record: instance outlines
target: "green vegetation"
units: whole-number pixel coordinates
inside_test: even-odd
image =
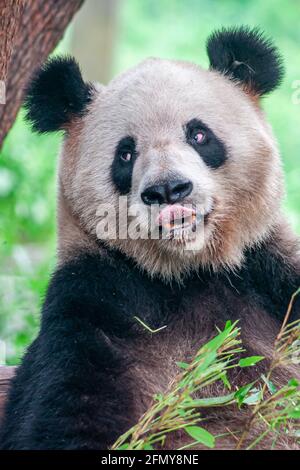
[[[300,143],[299,133],[300,125],[300,105],[293,104],[292,96],[295,91],[292,87],[295,80],[300,80],[300,57],[299,52],[300,36],[298,3],[291,0],[229,0],[225,2],[220,0],[127,0],[122,3],[115,51],[114,72],[119,72],[150,55],[191,60],[207,67],[204,42],[212,30],[221,26],[247,24],[260,26],[275,39],[285,58],[287,76],[281,88],[264,101],[264,106],[274,128],[282,152],[287,184],[287,198],[285,206],[294,227],[300,232],[300,194],[298,190],[300,175],[299,165]],[[0,154],[0,338],[6,341],[8,364],[18,363],[24,349],[35,335],[39,316],[39,310],[49,275],[55,264],[55,165],[60,137],[56,135],[34,136],[25,124],[21,112]],[[67,50],[68,46],[64,41],[63,50]]]
[[[285,319],[276,339],[272,359],[264,374],[258,375],[254,381],[244,384],[238,390],[230,384],[230,372],[236,377],[240,376],[241,369],[252,367],[265,359],[260,356],[240,357],[243,350],[240,338],[240,329],[236,323],[227,322],[223,330],[207,343],[201,347],[191,363],[178,363],[178,369],[182,371],[175,377],[166,393],[155,396],[152,405],[140,419],[138,423],[121,436],[112,447],[113,450],[147,450],[162,449],[168,442],[169,436],[180,433],[181,439],[184,432],[187,436],[187,443],[176,450],[191,449],[200,444],[209,448],[220,447],[225,438],[224,448],[254,449],[259,445],[266,449],[273,449],[282,435],[288,441],[290,448],[299,443],[300,405],[300,384],[293,376],[282,388],[277,388],[273,382],[278,368],[299,364],[300,349],[299,345],[300,333],[300,320],[287,324],[296,295],[300,293],[300,288],[292,297]],[[216,407],[220,408],[229,407],[240,423],[238,428],[229,429],[226,423],[216,436],[209,431],[209,421],[203,415],[203,409]],[[218,396],[211,394],[218,389]]]

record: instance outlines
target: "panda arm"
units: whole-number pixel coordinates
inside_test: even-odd
[[[30,356],[25,357],[14,382],[12,392],[23,387],[23,392],[19,395],[18,400],[8,404],[8,411],[4,425],[4,434],[1,447],[7,449],[105,449],[115,441],[117,437],[130,427],[132,401],[130,384],[121,376],[129,366],[122,354],[122,350],[115,341],[100,331],[96,331],[91,324],[83,326],[80,322],[58,322],[46,333],[42,330],[39,336],[39,348],[36,352],[29,376],[25,377],[30,366]]]
[[[117,437],[130,427],[134,415],[132,408],[134,390],[126,374],[130,366],[127,353],[132,335],[139,334],[134,328],[129,310],[142,302],[146,308],[147,299],[138,299],[135,283],[128,273],[125,277],[121,266],[117,269],[108,264],[91,259],[85,259],[59,269],[51,281],[43,308],[41,329],[34,350],[29,350],[20,367],[13,385],[10,399],[7,408],[6,421],[9,425],[2,439],[2,448],[41,449],[82,449],[86,448],[103,449],[112,444]],[[127,296],[123,295],[126,284]],[[15,414],[15,409],[19,409],[19,414]],[[18,397],[15,390],[19,390]]]
[[[132,335],[138,328],[138,323],[134,317],[139,316],[151,326],[155,327],[161,323],[159,304],[161,295],[158,284],[153,281],[122,259],[118,258],[106,258],[95,255],[85,254],[63,266],[56,271],[49,286],[42,316],[42,323],[62,318],[66,320],[70,318],[92,323],[96,328],[100,328],[106,333],[111,333],[117,336],[124,337]],[[59,312],[57,315],[53,306],[54,301],[58,302]]]
[[[297,256],[298,250],[298,241],[285,243],[278,237],[260,247],[249,250],[246,256],[246,260],[245,268],[242,273],[243,283],[253,287],[260,297],[267,310],[279,320],[282,321],[287,311],[288,306],[294,293],[300,288],[300,260]],[[300,294],[294,298],[293,308],[291,312],[290,321],[300,318]]]

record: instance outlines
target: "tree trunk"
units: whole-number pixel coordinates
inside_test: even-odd
[[[0,0],[0,73],[2,100],[6,104],[0,104],[0,148],[15,119],[23,99],[24,90],[34,69],[44,61],[57,44],[73,16],[85,0]]]
[[[76,58],[82,67],[84,78],[89,81],[98,81],[101,83],[106,84],[111,77],[113,62],[113,53],[117,37],[116,33],[120,8],[121,0],[88,0],[83,7],[74,22],[72,33],[72,42],[71,47],[72,53]]]
[[[5,82],[6,81],[8,69],[13,50],[13,46],[17,32],[18,32],[20,19],[22,14],[24,10],[25,2],[24,0],[0,0],[0,19],[1,23],[0,36],[0,80]]]

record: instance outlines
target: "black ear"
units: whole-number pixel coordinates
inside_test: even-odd
[[[277,49],[271,40],[265,37],[261,31],[256,28],[252,29],[248,27],[241,27],[237,28],[225,29],[215,32],[208,38],[207,45],[207,52],[210,62],[210,67],[219,71],[223,74],[237,80],[249,91],[259,96],[273,91],[280,83],[284,74],[283,61]]]
[[[78,65],[74,58],[68,57],[58,57],[49,59],[42,67],[35,72],[25,94],[25,100],[24,104],[26,111],[26,119],[31,123],[33,130],[41,133],[60,130],[64,128],[72,119],[75,116],[82,116],[92,98],[93,90],[92,85],[84,82]]]

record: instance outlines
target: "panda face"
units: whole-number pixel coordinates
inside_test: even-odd
[[[277,149],[271,130],[260,107],[259,96],[275,88],[275,77],[280,80],[280,64],[272,46],[254,31],[241,30],[213,35],[208,44],[211,69],[205,70],[191,63],[158,59],[149,59],[111,81],[109,85],[82,89],[81,76],[75,80],[72,71],[72,84],[81,90],[72,97],[67,86],[59,113],[55,102],[57,91],[52,92],[53,119],[59,115],[60,122],[67,121],[62,127],[67,131],[61,154],[59,180],[69,207],[89,237],[98,237],[107,245],[120,249],[151,273],[156,272],[166,277],[179,277],[192,268],[202,265],[218,269],[223,266],[234,267],[242,261],[244,249],[265,238],[279,219],[282,188],[282,171]],[[103,237],[98,231],[106,208],[117,219],[117,231],[113,230]],[[29,117],[39,131],[47,130],[47,123],[42,122],[35,105],[29,102]],[[254,48],[244,70],[245,58],[236,56]],[[66,115],[66,102],[70,107],[70,114]],[[224,63],[225,57],[234,62]],[[239,47],[244,41],[248,47]],[[34,92],[29,97],[34,102]],[[77,108],[76,117],[71,113]],[[167,228],[167,236],[162,236]]]
[[[278,155],[271,132],[257,103],[235,84],[215,71],[206,71],[190,64],[151,59],[116,79],[106,88],[101,88],[92,102],[88,113],[70,132],[63,154],[69,179],[66,185],[73,206],[90,233],[94,233],[98,222],[96,215],[98,205],[112,205],[118,217],[120,196],[127,197],[129,214],[132,207],[135,215],[123,222],[138,228],[142,236],[137,239],[112,239],[105,242],[136,256],[139,250],[144,256],[150,252],[163,253],[164,258],[177,256],[187,262],[201,258],[209,263],[218,254],[224,263],[240,256],[242,246],[248,245],[264,236],[278,215],[278,203],[281,191],[281,171]],[[186,205],[196,210],[195,215],[202,225],[199,232],[193,233],[192,213],[187,225],[178,237],[149,240],[149,222],[151,210],[158,205],[163,206],[162,213],[172,214],[174,209]],[[74,149],[73,140],[76,135],[75,164],[69,165],[68,147]],[[158,213],[158,223],[163,219]]]

